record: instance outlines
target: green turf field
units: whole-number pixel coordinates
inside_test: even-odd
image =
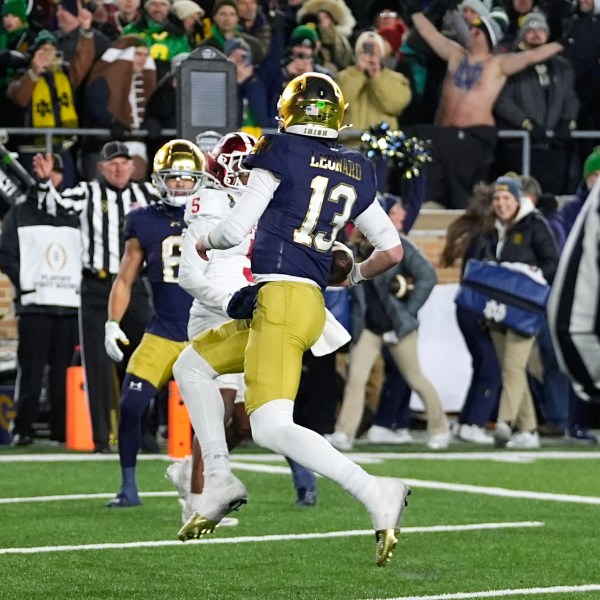
[[[117,456],[101,457],[33,447],[25,451],[0,446],[0,600],[38,599],[268,599],[356,599],[411,598],[427,599],[496,598],[600,599],[600,452],[591,447],[549,446],[535,452],[473,452],[468,444],[455,443],[447,453],[422,452],[422,444],[395,452],[391,446],[366,446],[353,455],[372,474],[400,476],[408,480],[413,490],[396,553],[388,567],[378,568],[374,564],[375,544],[368,517],[362,506],[336,485],[322,479],[318,482],[318,505],[313,508],[296,508],[288,465],[277,456],[249,446],[233,454],[235,472],[247,486],[250,502],[237,513],[239,527],[219,529],[205,541],[182,544],[175,539],[181,520],[175,491],[164,477],[168,456],[141,457],[138,480],[144,503],[141,508],[109,510],[103,504],[117,491],[119,480]]]

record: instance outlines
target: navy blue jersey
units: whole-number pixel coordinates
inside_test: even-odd
[[[311,138],[289,134],[274,134],[262,136],[243,164],[249,168],[258,167],[272,172],[281,182],[267,208],[259,220],[252,252],[252,270],[254,274],[284,274],[311,279],[323,287],[327,285],[332,257],[331,248],[337,234],[349,221],[354,219],[373,203],[376,192],[375,172],[372,163],[359,152],[338,144],[333,144]]]
[[[125,240],[137,237],[145,255],[147,275],[152,287],[153,299],[153,316],[146,330],[150,333],[175,341],[187,341],[187,326],[189,313],[193,298],[178,285],[178,275],[185,222],[183,218],[184,207],[178,208],[162,205],[152,205],[129,212],[126,218],[124,233]]]

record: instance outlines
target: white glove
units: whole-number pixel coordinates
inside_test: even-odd
[[[348,276],[348,279],[351,285],[356,285],[363,281],[367,279],[362,275],[360,267],[362,263],[354,264],[354,265]]]
[[[124,345],[129,345],[129,340],[116,321],[109,320],[105,324],[105,348],[108,355],[114,362],[120,362],[123,358],[123,353],[118,344],[119,341]]]

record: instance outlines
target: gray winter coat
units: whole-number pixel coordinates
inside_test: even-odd
[[[399,264],[373,279],[375,290],[382,302],[386,313],[392,322],[395,333],[400,339],[418,328],[419,322],[416,315],[429,296],[437,281],[437,277],[433,266],[417,247],[407,238],[402,235],[402,243],[404,251],[404,257]],[[350,287],[352,298],[352,337],[355,343],[365,327],[366,299],[365,292],[361,285]],[[397,274],[414,278],[414,289],[404,298],[398,299],[390,291],[390,285]]]

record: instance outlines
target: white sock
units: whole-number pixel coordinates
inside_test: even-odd
[[[204,462],[204,470],[205,474],[213,471],[230,470],[229,457],[224,428],[224,405],[221,394],[215,379],[218,373],[189,345],[180,355],[173,367],[173,373],[181,395],[187,407],[194,430],[199,441]]]
[[[201,498],[201,494],[190,493],[187,500],[189,506],[193,508],[195,508],[198,504]]]
[[[336,449],[320,435],[313,431],[293,423],[293,401],[284,399],[271,400],[253,412],[250,417],[253,438],[255,442],[295,461],[307,468],[336,482],[362,502],[365,490],[374,478]]]

